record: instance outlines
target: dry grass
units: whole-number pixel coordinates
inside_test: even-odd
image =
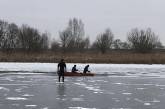
[[[118,51],[105,54],[104,55],[99,53],[68,53],[66,54],[53,52],[48,51],[50,52],[38,53],[28,53],[22,52],[6,53],[0,52],[0,61],[3,62],[59,62],[60,59],[63,58],[69,63],[120,63],[120,64],[124,63],[128,63],[145,64],[165,64],[165,52],[159,52],[144,54],[139,53],[123,52]]]

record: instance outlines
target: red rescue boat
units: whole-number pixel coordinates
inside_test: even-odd
[[[92,73],[84,73],[72,72],[66,72],[65,71],[64,76],[94,76],[96,74]]]

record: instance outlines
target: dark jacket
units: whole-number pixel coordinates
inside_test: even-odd
[[[72,68],[72,72],[74,72],[78,71],[75,66]]]
[[[58,65],[58,69],[60,73],[64,73],[65,69],[66,71],[66,66],[65,62],[60,62]]]
[[[88,64],[87,66],[85,66],[83,73],[89,72],[88,68],[89,68]]]

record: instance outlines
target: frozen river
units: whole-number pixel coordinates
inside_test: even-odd
[[[49,63],[0,63],[0,109],[164,109],[165,105],[165,65],[153,65],[117,64],[89,64],[91,71],[96,73],[97,75],[93,77],[65,77],[65,83],[58,83],[56,72],[56,68],[57,64]],[[86,64],[77,64],[77,68],[81,71]],[[67,70],[70,70],[74,64],[67,64]]]

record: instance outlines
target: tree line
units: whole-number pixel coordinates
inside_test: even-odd
[[[50,42],[49,38],[50,38],[49,34],[45,32],[46,33],[41,33],[36,29],[24,24],[20,27],[18,26],[14,23],[9,23],[5,21],[1,20],[0,21],[0,50],[3,51],[14,51],[19,50],[28,52],[43,51],[48,50],[57,51],[65,53],[70,52],[82,52],[86,51],[91,50],[103,53],[103,54],[110,50],[114,49],[119,50],[123,49],[130,50],[143,53],[150,52],[155,49],[163,49],[164,47],[160,41],[158,35],[157,35],[149,28],[145,29],[141,29],[135,28],[128,32],[127,37],[127,41],[124,42],[119,39],[115,39],[113,32],[108,28],[103,32],[97,35],[97,37],[94,42],[90,42],[89,36],[85,36],[84,24],[81,19],[74,18],[69,20],[67,27],[63,30],[59,32],[59,36],[58,40],[53,40],[53,42]]]
[[[44,49],[48,49],[48,37],[47,33],[42,33],[42,34],[36,29],[24,24],[20,27],[13,23],[9,23],[5,21],[1,20],[0,21],[0,49],[3,51],[13,51],[17,50],[30,51],[39,51]]]

